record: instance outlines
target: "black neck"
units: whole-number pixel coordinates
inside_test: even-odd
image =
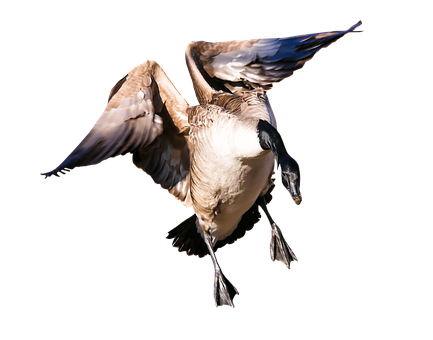
[[[283,141],[280,135],[276,129],[268,122],[263,120],[259,120],[257,127],[260,146],[265,150],[271,150],[273,153],[279,165],[283,163],[288,164],[290,167],[297,168],[297,162],[288,154]]]

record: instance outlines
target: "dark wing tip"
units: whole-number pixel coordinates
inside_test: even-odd
[[[362,20],[359,20],[358,23],[357,23],[351,27],[346,31],[351,32],[363,32],[361,31],[354,31],[356,28],[362,25]]]
[[[51,173],[50,175],[49,172],[46,172],[42,171],[37,175],[39,176],[35,178],[38,179],[47,179],[51,177]]]
[[[65,174],[71,171],[71,170],[66,169],[56,170],[57,167],[52,170],[48,171],[43,171],[39,172],[37,179],[47,179],[54,176],[56,177],[60,177],[60,176]]]

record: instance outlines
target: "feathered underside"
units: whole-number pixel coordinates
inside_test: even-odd
[[[188,139],[189,125],[186,111],[189,106],[177,91],[158,64],[154,62],[148,61],[135,68],[117,83],[110,92],[108,104],[104,112],[95,125],[84,139],[60,165],[52,171],[41,174],[48,177],[78,167],[96,164],[111,157],[133,153],[133,163],[152,177],[154,181],[167,190],[186,205],[190,207],[191,203],[189,192],[189,164],[190,158],[188,146]]]
[[[197,217],[195,214],[170,231],[168,234],[167,239],[173,239],[172,245],[178,248],[179,252],[185,251],[188,255],[195,255],[202,257],[209,254],[207,247],[202,237],[197,228]],[[217,241],[213,247],[214,251],[228,244],[232,244],[237,240],[243,237],[247,231],[251,230],[261,217],[258,207],[259,207],[258,200],[253,205],[242,217],[236,228],[231,235],[224,239]],[[271,193],[274,187],[273,183],[264,197],[267,204],[273,199]]]

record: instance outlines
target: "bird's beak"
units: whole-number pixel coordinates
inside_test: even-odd
[[[299,205],[300,204],[302,200],[302,196],[300,192],[299,183],[295,182],[290,182],[289,184],[289,188],[288,188],[290,195],[291,193],[292,198],[297,205]]]
[[[302,195],[295,196],[290,195],[290,197],[295,205],[298,207],[301,204],[302,200]]]

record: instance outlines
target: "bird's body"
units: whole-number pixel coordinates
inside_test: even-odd
[[[271,198],[270,193],[274,185],[272,178],[275,160],[281,168],[282,181],[297,205],[301,202],[299,167],[295,160],[290,157],[276,128],[276,120],[266,93],[273,84],[289,76],[313,57],[315,53],[359,26],[361,21],[348,30],[322,33],[278,39],[261,39],[215,43],[195,42],[188,45],[186,52],[186,60],[199,105],[191,106],[180,95],[159,65],[152,61],[147,61],[133,69],[112,88],[106,109],[91,131],[70,155],[53,171],[43,174],[47,177],[80,166],[96,164],[110,157],[132,153],[134,164],[148,174],[159,184],[187,206],[193,206],[195,214],[170,231],[168,238],[174,239],[172,244],[189,255],[210,255],[215,267],[215,300],[217,305],[233,305],[233,298],[237,291],[223,275],[214,253],[217,249],[242,237],[260,218],[258,205],[264,210],[272,226],[271,258],[284,262],[288,268],[296,258],[266,208]]]
[[[259,196],[264,196],[272,184],[271,179],[274,166],[274,155],[268,150],[263,150],[260,146],[257,133],[257,126],[259,119],[275,122],[263,91],[253,91],[241,96],[223,94],[215,101],[215,105],[192,107],[190,114],[190,142],[194,151],[194,157],[191,161],[191,193],[194,210],[204,231],[210,230],[215,242],[224,239],[232,233],[241,217],[253,204]]]

